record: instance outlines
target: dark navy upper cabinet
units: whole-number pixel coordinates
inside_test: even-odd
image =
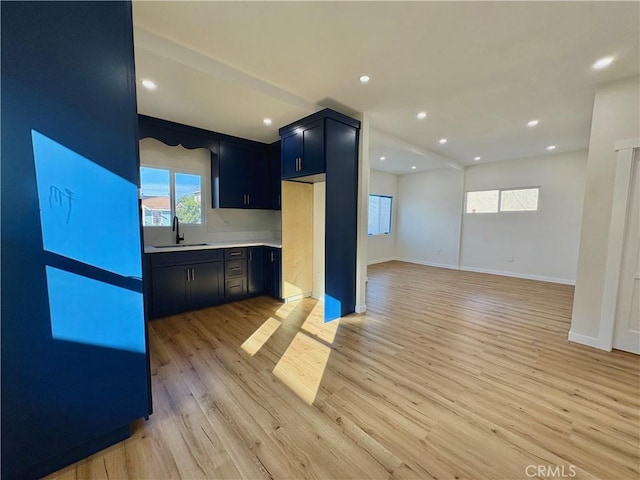
[[[269,199],[270,209],[275,210],[281,210],[281,142],[275,142],[267,147],[267,149],[269,160]]]
[[[322,119],[318,121],[312,122],[288,131],[281,139],[282,145],[281,162],[282,160],[282,179],[290,179],[311,176],[325,173],[324,131],[324,123]]]
[[[219,150],[217,187],[213,186],[213,202],[214,208],[270,209],[269,188],[269,162],[267,146],[262,144],[242,143],[221,140]],[[214,169],[216,161],[214,158]]]
[[[279,142],[270,145],[258,142],[143,115],[139,115],[139,138],[154,138],[170,146],[181,145],[187,149],[205,148],[211,152],[211,208],[268,209],[280,210],[280,186],[274,189],[272,167],[272,156],[277,153],[277,178],[280,182],[280,151]]]
[[[149,365],[143,294],[141,225],[137,188],[139,181],[138,139],[131,2],[40,2],[2,2],[1,11],[1,170],[1,267],[4,280],[1,291],[1,478],[6,479],[37,479],[129,436],[131,422],[150,414]]]

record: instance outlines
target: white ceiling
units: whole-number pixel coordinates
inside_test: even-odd
[[[371,167],[400,174],[445,166],[473,164],[476,155],[484,162],[544,155],[546,145],[557,144],[556,153],[587,148],[594,94],[598,86],[640,74],[640,2],[175,2],[142,2],[133,2],[137,79],[150,78],[159,85],[154,92],[137,87],[140,113],[266,142],[278,140],[277,129],[327,105],[348,113],[368,112],[371,128]],[[596,71],[590,67],[595,60],[612,54],[616,59],[608,69]],[[357,78],[366,73],[373,79],[365,86]],[[528,119],[541,119],[537,128],[526,127]],[[428,111],[428,119],[417,121],[416,112]],[[264,116],[274,119],[270,127],[261,124]],[[449,138],[446,146],[438,143],[440,137]]]

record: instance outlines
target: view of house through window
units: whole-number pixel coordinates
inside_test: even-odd
[[[379,195],[369,195],[368,226],[368,235],[376,235],[389,234],[391,230],[392,197]]]
[[[142,218],[143,226],[171,226],[174,214],[178,217],[181,224],[203,224],[202,210],[202,175],[182,172],[175,172],[169,169],[142,166],[140,170],[142,201]]]
[[[529,188],[508,189],[477,191],[470,191],[466,192],[466,213],[487,213],[506,212],[529,211],[537,211],[538,207],[539,187],[527,187]]]

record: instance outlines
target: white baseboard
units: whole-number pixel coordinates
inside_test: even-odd
[[[311,292],[307,292],[307,293],[300,294],[291,296],[283,299],[284,303],[287,303],[303,299],[304,298],[311,297]]]
[[[367,265],[371,265],[381,263],[397,260],[397,258],[395,257],[386,257],[386,258],[370,260],[368,260]]]
[[[610,349],[604,348],[601,345],[600,338],[580,334],[570,331],[568,335],[568,340],[571,342],[580,344],[604,350],[610,351]]]
[[[366,305],[356,305],[355,308],[355,312],[358,313],[365,313],[366,311]]]
[[[497,275],[547,282],[568,285],[575,285],[575,280],[571,279],[567,279],[545,276],[528,274],[516,272],[504,271],[464,266],[459,266],[455,264],[446,264],[409,258],[397,257],[389,257],[384,259],[368,261],[368,265],[392,261],[399,261],[416,264],[441,268]]]
[[[516,272],[503,271],[464,266],[460,266],[458,270],[504,276],[509,277],[527,279],[546,282],[570,285],[575,285],[575,280],[544,276],[527,274]]]
[[[459,269],[457,265],[453,264],[445,264],[439,263],[420,260],[407,258],[396,257],[394,260],[410,263],[422,265],[435,267],[442,268],[457,270]]]

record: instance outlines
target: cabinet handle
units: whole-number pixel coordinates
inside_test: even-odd
[[[273,264],[274,260],[274,253],[272,250],[271,255],[271,261]]]
[[[249,250],[249,260],[251,263],[252,259],[252,250]]]
[[[241,267],[233,267],[235,268],[230,268],[231,271],[236,271],[241,270]]]
[[[250,194],[247,194],[247,205],[250,205]]]
[[[228,255],[232,256],[237,256],[241,255],[241,252],[233,252]]]
[[[303,159],[304,158],[300,157],[300,171],[304,170],[303,169]]]
[[[195,280],[195,269],[193,269],[195,268],[191,269],[192,275],[192,280]]]

